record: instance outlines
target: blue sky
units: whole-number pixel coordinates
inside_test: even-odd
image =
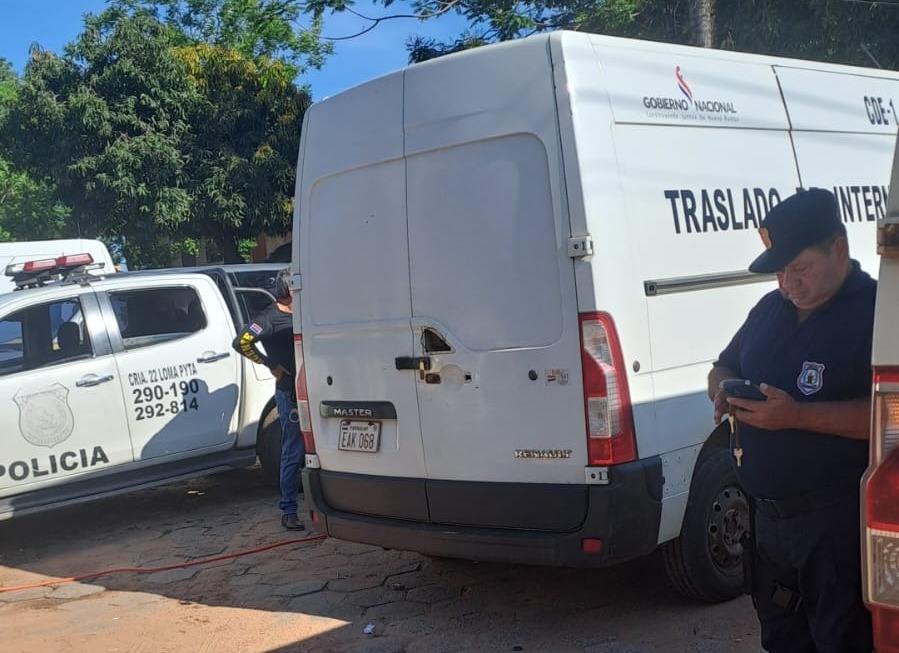
[[[408,60],[404,45],[408,36],[415,35],[441,37],[458,34],[465,26],[464,21],[456,16],[447,16],[423,23],[408,18],[385,21],[366,34],[354,39],[335,42],[336,53],[328,59],[322,69],[305,75],[298,82],[310,84],[314,100],[318,100],[362,82],[405,66]],[[59,52],[82,31],[84,13],[99,13],[105,6],[106,0],[0,0],[0,56],[11,61],[17,71],[21,72],[26,62],[30,45],[35,42],[44,49]],[[342,37],[357,33],[370,24],[349,14],[326,17],[323,35],[330,37]],[[375,6],[368,0],[357,0],[354,9],[365,16],[382,16],[391,13],[409,13],[408,5],[400,0],[388,10]]]

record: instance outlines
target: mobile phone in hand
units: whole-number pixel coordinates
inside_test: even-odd
[[[762,392],[759,386],[746,379],[727,379],[722,382],[722,388],[727,395],[739,398],[762,401],[767,399],[766,395]]]

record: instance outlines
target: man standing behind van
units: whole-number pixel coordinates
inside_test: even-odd
[[[870,616],[862,602],[859,535],[859,480],[867,465],[870,418],[871,360],[875,283],[849,255],[846,233],[834,195],[815,188],[790,197],[770,211],[759,230],[766,249],[748,268],[754,273],[776,273],[779,288],[763,297],[713,365],[708,386],[718,421],[725,412],[735,419],[734,449],[737,474],[754,507],[754,555],[744,555],[744,562],[753,558],[751,589],[761,627],[762,646],[770,653],[870,653],[873,647]],[[720,382],[741,377],[759,385],[767,400],[757,401],[726,396]]]
[[[278,505],[282,512],[281,525],[288,530],[305,530],[297,515],[299,474],[305,454],[304,445],[299,427],[295,391],[296,370],[293,346],[292,295],[289,269],[283,269],[277,275],[274,286],[275,304],[269,306],[239,333],[233,342],[233,347],[241,354],[255,363],[267,365],[276,379],[275,397],[282,433],[280,467],[280,479],[281,499]],[[265,354],[257,348],[257,343],[261,343],[265,350]]]

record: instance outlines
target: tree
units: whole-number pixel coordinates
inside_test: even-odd
[[[848,2],[843,0],[614,0],[416,0],[413,4],[413,16],[423,20],[449,12],[459,13],[469,21],[471,27],[458,37],[444,41],[412,37],[407,43],[411,61],[418,61],[495,41],[516,38],[547,30],[567,29],[638,38],[860,65],[899,68],[899,2]],[[335,11],[347,10],[346,0],[310,0],[313,7],[328,7]],[[386,8],[393,6],[394,0],[378,0]]]
[[[715,8],[716,0],[690,0],[688,4],[690,15],[690,26],[689,31],[692,37],[692,44],[707,48],[713,47],[715,40],[714,34],[715,20]]]
[[[50,239],[70,235],[67,222],[68,209],[56,200],[55,193],[51,186],[36,181],[25,172],[17,171],[6,159],[0,158],[0,241]]]
[[[291,67],[264,57],[248,59],[236,51],[218,46],[199,45],[179,49],[178,54],[185,62],[203,97],[194,124],[189,153],[189,186],[193,202],[187,233],[214,241],[220,248],[226,262],[240,262],[239,241],[256,237],[259,233],[282,234],[291,230],[296,159],[302,118],[311,101],[308,92],[295,88]]]
[[[190,166],[191,217],[182,232],[191,239],[210,239],[227,262],[243,261],[242,244],[264,232],[277,236],[291,230],[295,168],[302,117],[311,100],[308,88],[297,89],[293,80],[310,67],[319,68],[334,46],[320,39],[321,10],[310,10],[298,0],[114,0],[111,6],[129,14],[148,12],[171,28],[177,56],[184,61],[203,99],[192,121],[193,129],[188,155]],[[300,18],[309,17],[308,28],[301,25]]]
[[[237,52],[247,59],[262,58],[279,61],[292,67],[294,77],[311,68],[320,68],[326,58],[333,50],[332,44],[320,38],[322,7],[311,9],[303,2],[296,0],[112,0],[111,5],[132,14],[142,10],[148,11],[156,18],[173,29],[185,45],[204,44]],[[309,17],[308,27],[301,24],[302,17]]]
[[[87,18],[85,32],[59,56],[36,49],[27,67],[19,94],[0,133],[0,146],[16,165],[55,182],[60,196],[72,209],[72,221],[79,233],[120,243],[130,267],[168,265],[179,251],[195,251],[198,241],[210,241],[228,262],[241,262],[240,241],[263,232],[278,234],[289,231],[300,127],[310,96],[293,85],[294,64],[260,55],[249,57],[230,47],[190,42],[181,31],[161,23],[143,9],[131,14],[121,6]]]
[[[51,238],[66,234],[66,218],[69,211],[57,201],[52,187],[34,179],[23,171],[15,169],[9,161],[0,156],[0,241]],[[8,61],[0,58],[0,124],[3,123],[10,107],[17,97],[18,79]]]
[[[774,0],[718,0],[718,19],[717,30],[720,47],[739,50],[849,64],[897,69],[899,65],[899,3],[887,2],[860,3],[837,0],[795,0],[785,3]]]
[[[183,144],[190,132],[189,120],[201,99],[184,62],[174,55],[169,29],[146,15],[127,16],[120,12],[111,11],[87,19],[84,33],[66,48],[64,57],[36,49],[26,67],[19,93],[0,132],[0,144],[14,164],[38,177],[49,178],[56,184],[59,196],[72,210],[72,219],[77,233],[110,241],[123,239],[123,252],[132,267],[168,263],[173,252],[170,242],[190,216],[191,199],[187,189],[187,164]]]

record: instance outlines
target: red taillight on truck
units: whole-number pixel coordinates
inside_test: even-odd
[[[312,428],[311,416],[309,408],[308,390],[305,375],[304,354],[301,334],[294,334],[294,345],[297,374],[296,379],[296,393],[300,428],[304,441],[306,454],[315,454],[316,452]]]
[[[864,490],[865,552],[866,599],[872,612],[874,624],[875,650],[879,653],[899,653],[899,368],[877,368],[874,373],[874,409],[871,439],[871,462]]]
[[[633,461],[637,456],[632,411],[623,356],[614,323],[610,315],[602,312],[580,313],[581,353],[587,427],[587,450],[589,466],[609,465]]]

